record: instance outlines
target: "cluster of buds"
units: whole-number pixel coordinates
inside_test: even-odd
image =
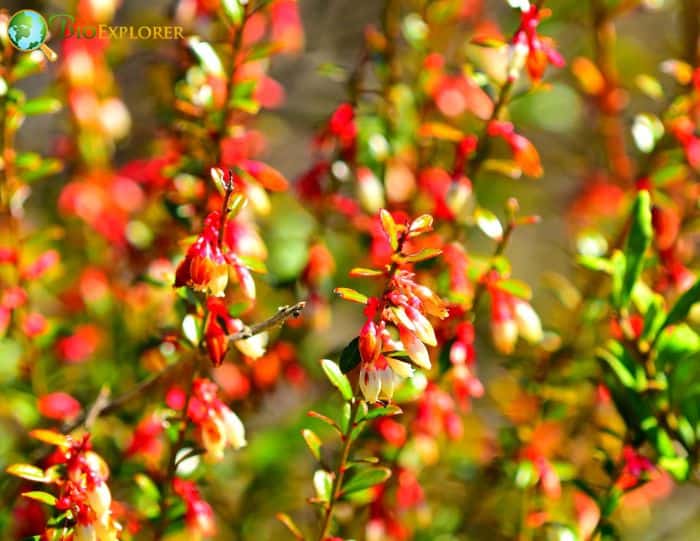
[[[121,527],[113,518],[111,509],[112,499],[110,490],[106,482],[109,476],[109,470],[103,459],[91,450],[89,434],[76,439],[48,430],[34,430],[31,435],[41,441],[58,446],[56,450],[49,458],[50,467],[45,471],[30,465],[16,464],[9,467],[7,472],[34,481],[55,485],[59,488],[57,497],[45,492],[29,492],[24,495],[51,504],[59,511],[66,514],[67,521],[71,522],[73,530],[71,539],[75,541],[116,541],[120,535]],[[52,539],[53,532],[46,531],[47,538]]]
[[[493,271],[487,278],[487,286],[491,299],[491,332],[493,344],[500,353],[508,355],[513,352],[519,336],[532,345],[539,343],[543,337],[543,332],[540,318],[528,302],[509,293],[499,288],[498,283],[499,275]]]
[[[218,386],[208,379],[198,378],[192,383],[192,395],[187,405],[187,416],[197,427],[199,439],[209,459],[216,461],[223,459],[224,451],[228,444],[236,450],[246,446],[245,429],[240,419],[218,396]]]
[[[229,278],[229,262],[222,249],[219,239],[219,231],[222,218],[220,211],[214,211],[207,216],[204,222],[203,230],[195,241],[189,248],[184,258],[177,268],[174,287],[190,286],[197,291],[201,291],[207,294],[219,297],[224,297]]]
[[[173,490],[183,501],[185,505],[185,522],[190,532],[198,538],[213,536],[216,532],[216,525],[212,508],[202,497],[195,483],[191,481],[175,478],[173,481]]]
[[[29,338],[34,338],[44,333],[47,329],[47,323],[45,318],[42,314],[26,309],[29,302],[29,296],[24,286],[25,282],[39,279],[50,269],[58,263],[60,258],[58,252],[51,250],[46,251],[29,264],[21,265],[20,255],[16,249],[8,247],[0,247],[0,265],[12,265],[16,271],[17,282],[13,285],[5,284],[0,299],[0,335],[6,333],[12,320],[20,322],[20,331]]]
[[[487,129],[487,134],[492,137],[500,137],[507,143],[510,148],[516,163],[523,173],[531,177],[540,177],[543,171],[539,155],[535,147],[528,139],[521,135],[516,133],[512,123],[504,121],[494,121],[489,122]]]
[[[422,368],[430,369],[431,363],[427,347],[437,345],[435,333],[428,317],[445,318],[447,314],[443,301],[429,288],[416,282],[413,273],[407,268],[414,262],[431,258],[439,255],[439,250],[426,249],[409,254],[407,244],[410,239],[432,230],[432,217],[424,214],[408,224],[397,224],[387,210],[380,210],[382,228],[393,254],[390,262],[381,270],[356,268],[351,271],[351,276],[386,277],[388,282],[381,296],[368,298],[355,291],[345,288],[335,289],[340,296],[366,305],[364,313],[367,319],[360,332],[358,346],[361,360],[359,382],[360,388],[366,399],[373,403],[380,399],[391,400],[397,379],[411,376],[414,370],[409,361]]]
[[[512,64],[512,70],[508,77],[517,78],[523,63],[525,63],[530,77],[534,82],[539,82],[542,78],[548,64],[558,67],[563,67],[565,63],[564,59],[554,47],[551,39],[538,35],[537,28],[542,18],[548,14],[548,10],[542,10],[536,4],[531,4],[528,9],[522,11],[520,25],[512,40],[514,60]]]

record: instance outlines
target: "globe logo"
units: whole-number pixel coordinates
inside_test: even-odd
[[[21,51],[26,52],[32,51],[41,48],[47,38],[48,30],[48,26],[44,18],[36,11],[26,9],[17,12],[12,16],[8,24],[8,33],[10,41],[14,47]]]

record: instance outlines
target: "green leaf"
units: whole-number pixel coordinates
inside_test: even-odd
[[[359,337],[355,337],[341,352],[339,364],[341,370],[345,375],[359,364],[361,360],[359,349]]]
[[[419,262],[439,256],[442,252],[442,250],[435,248],[425,248],[416,253],[404,256],[404,260],[407,262]]]
[[[45,471],[31,464],[12,464],[5,469],[7,473],[27,480],[39,482],[47,482],[48,480]]]
[[[313,482],[316,493],[319,500],[326,502],[330,501],[333,484],[333,479],[331,474],[324,470],[318,470],[314,473]]]
[[[30,491],[22,493],[22,496],[28,498],[36,500],[51,506],[56,506],[57,498],[53,495],[47,492],[41,491]]]
[[[339,287],[334,289],[334,293],[345,300],[347,300],[361,304],[367,304],[368,298],[364,295],[353,289],[344,287]]]
[[[525,300],[530,300],[532,297],[532,290],[530,286],[523,281],[516,279],[509,278],[500,280],[495,284],[496,288]]]
[[[380,270],[357,267],[350,270],[349,274],[353,277],[377,277],[385,275],[384,271]]]
[[[197,36],[192,36],[187,39],[187,45],[195,56],[203,70],[208,74],[220,77],[226,76],[222,61],[212,46],[208,43],[203,41]]]
[[[645,390],[647,386],[646,376],[642,366],[635,362],[624,347],[618,342],[610,340],[604,348],[600,348],[597,352],[598,358],[605,361],[614,373],[621,384],[625,387],[639,391]]]
[[[643,268],[645,255],[651,243],[653,235],[650,196],[647,190],[640,190],[637,195],[632,210],[632,224],[626,242],[624,250],[626,262],[619,298],[620,303],[619,308],[626,308],[629,303],[632,290],[640,276]]]
[[[660,466],[671,474],[676,480],[681,481],[687,480],[691,469],[688,460],[682,457],[661,457],[659,461]]]
[[[322,367],[328,379],[340,392],[345,400],[351,400],[353,396],[351,385],[347,377],[342,372],[339,366],[334,362],[324,358],[321,362]]]
[[[384,482],[391,476],[391,471],[387,468],[373,468],[360,471],[345,483],[342,490],[342,494],[345,495],[372,487]]]
[[[343,432],[338,424],[334,420],[327,416],[318,412],[312,410],[307,413],[308,416],[319,420],[327,424],[336,430],[339,434],[343,435]]]
[[[275,516],[292,534],[297,540],[302,541],[304,540],[304,537],[300,530],[293,521],[290,516],[284,513],[277,513]]]
[[[396,251],[398,247],[398,237],[397,226],[391,214],[385,209],[380,209],[380,216],[382,227],[386,234],[389,240],[392,250]]]
[[[474,217],[477,225],[485,235],[495,240],[500,240],[503,235],[503,228],[501,223],[494,213],[487,209],[478,206],[474,213]]]
[[[392,416],[401,414],[403,411],[401,408],[395,405],[390,405],[383,407],[379,407],[371,409],[364,418],[365,420],[369,420],[381,417]]]
[[[57,112],[62,108],[62,104],[59,99],[51,97],[39,97],[27,101],[21,106],[21,110],[26,116],[35,115],[48,114]]]
[[[225,14],[235,26],[240,26],[243,21],[244,9],[239,0],[222,0],[221,4]]]
[[[693,304],[700,301],[700,279],[695,284],[681,295],[671,309],[661,328],[661,330],[670,325],[676,324],[686,318]]]
[[[309,449],[316,460],[320,461],[321,440],[312,430],[308,429],[302,429],[302,435]]]

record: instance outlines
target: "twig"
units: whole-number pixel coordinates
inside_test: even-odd
[[[108,394],[104,396],[104,389],[87,412],[80,416],[65,428],[64,432],[69,433],[83,424],[88,428],[98,418],[118,410],[127,403],[141,395],[150,391],[159,385],[166,377],[182,368],[191,361],[191,357],[185,357],[179,361],[169,365],[159,372],[146,379],[112,400],[108,400]],[[229,336],[231,342],[248,338],[274,327],[283,324],[287,319],[299,317],[306,303],[304,300],[291,305],[280,307],[275,315],[261,322],[251,325],[236,333]]]

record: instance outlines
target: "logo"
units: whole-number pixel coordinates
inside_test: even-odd
[[[58,32],[53,33],[60,38],[93,39],[168,40],[184,38],[182,26],[115,26],[104,24],[87,25],[76,22],[75,16],[64,13],[50,15],[48,23],[40,13],[30,9],[23,9],[13,14],[8,23],[8,35],[10,43],[19,51],[26,52],[41,50],[50,61],[55,61],[57,57],[56,53],[44,43],[49,38],[49,22]]]
[[[48,59],[52,61],[56,59],[56,53],[47,46],[45,42],[48,37],[48,26],[46,21],[41,14],[33,10],[27,9],[16,12],[10,19],[8,25],[8,34],[10,42],[16,49],[25,52],[30,52],[39,49],[45,54]]]

